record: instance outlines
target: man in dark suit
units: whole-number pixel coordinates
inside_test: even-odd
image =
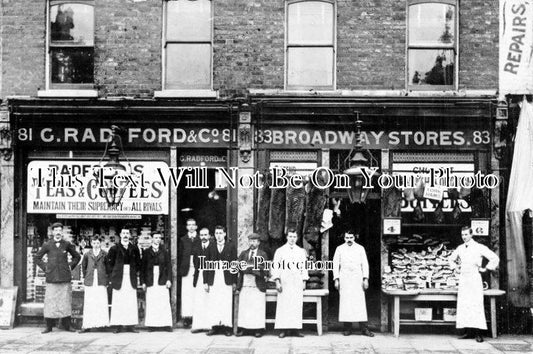
[[[210,251],[211,237],[208,228],[201,228],[199,235],[201,243],[195,246],[194,243],[192,249],[194,269],[193,278],[194,295],[193,308],[192,328],[191,333],[197,333],[211,328],[209,303],[209,286],[204,283],[204,277],[210,277],[206,275],[213,271],[200,269],[203,262],[207,257]]]
[[[172,274],[171,269],[170,254],[161,243],[162,233],[155,233],[151,236],[153,245],[142,252],[142,267],[140,277],[143,289],[146,291],[146,307],[145,324],[152,332],[156,327],[162,328],[170,332],[172,331],[172,314],[170,304],[169,290],[171,286],[171,282]]]
[[[194,300],[194,288],[193,283],[194,273],[193,250],[196,248],[200,247],[200,239],[197,234],[197,225],[195,220],[191,218],[186,221],[187,234],[181,237],[179,241],[178,256],[178,270],[181,277],[181,315],[183,319],[183,324],[185,328],[189,328],[191,324],[192,320]]]
[[[63,239],[63,225],[57,222],[52,225],[53,238],[43,244],[40,250],[35,254],[35,262],[46,274],[46,285],[44,305],[44,315],[46,327],[42,334],[51,332],[56,319],[60,319],[65,330],[74,332],[70,327],[71,305],[72,298],[71,275],[71,271],[79,263],[81,256],[76,250],[73,244]],[[68,253],[73,257],[69,265],[68,258]],[[42,261],[45,254],[47,257],[47,262]]]
[[[215,334],[218,328],[223,329],[226,336],[231,336],[233,324],[232,322],[233,308],[233,293],[236,288],[236,275],[231,272],[228,265],[237,260],[237,252],[234,244],[226,241],[226,229],[222,226],[215,226],[215,234],[216,244],[210,246],[207,259],[217,265],[215,270],[206,274],[204,281],[209,287],[210,309],[211,307],[210,316],[212,326],[211,330],[206,335],[211,335]],[[226,267],[222,266],[226,263]]]
[[[246,330],[255,332],[255,337],[261,337],[265,327],[266,293],[266,282],[268,275],[263,262],[267,260],[267,253],[259,248],[260,242],[260,234],[253,233],[248,236],[250,247],[239,255],[238,261],[247,263],[247,269],[240,269],[237,286],[237,293],[239,293],[238,326],[240,329],[235,336],[242,336]]]
[[[112,299],[112,306],[110,322],[110,326],[116,326],[114,333],[118,333],[124,328],[134,333],[138,333],[134,326],[138,324],[137,281],[137,275],[141,268],[141,262],[139,249],[130,242],[130,230],[126,227],[122,227],[120,235],[120,242],[110,248],[108,254],[108,271],[110,282],[113,288]]]

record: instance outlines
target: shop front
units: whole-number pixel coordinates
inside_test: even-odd
[[[56,221],[63,222],[65,235],[82,253],[90,248],[90,238],[98,234],[103,240],[103,248],[107,249],[117,242],[121,227],[130,228],[133,242],[143,249],[150,246],[149,234],[156,232],[163,233],[163,244],[170,249],[173,266],[173,285],[171,298],[174,320],[179,319],[180,289],[180,278],[177,273],[178,238],[185,233],[186,218],[197,218],[199,226],[213,228],[219,224],[235,231],[235,212],[232,208],[233,190],[215,183],[218,178],[215,167],[229,168],[233,162],[232,118],[231,107],[207,103],[192,105],[132,101],[127,104],[112,102],[24,101],[11,101],[10,110],[17,134],[15,153],[17,206],[16,210],[15,257],[15,283],[19,288],[20,315],[25,316],[41,316],[45,289],[44,273],[33,263],[33,256],[51,234],[50,225]],[[78,266],[73,272],[73,318],[80,318],[83,310],[83,276]],[[113,148],[118,148],[118,160],[122,170],[110,175],[108,170]],[[143,292],[139,291],[139,312],[142,319],[144,309]]]
[[[299,190],[288,188],[283,192],[258,190],[255,223],[255,230],[262,234],[273,252],[282,242],[280,235],[289,227],[297,226],[301,244],[316,260],[332,260],[336,247],[344,242],[343,232],[354,229],[366,251],[370,269],[370,287],[366,294],[369,324],[383,331],[389,328],[392,315],[392,300],[386,292],[430,290],[438,294],[456,290],[456,275],[447,268],[447,256],[461,243],[460,230],[463,225],[476,226],[477,239],[499,253],[499,180],[491,154],[492,144],[491,128],[494,102],[490,98],[468,99],[385,99],[276,98],[256,97],[254,123],[257,154],[257,171],[264,171],[276,166],[285,167],[288,174],[302,174],[312,178],[313,171],[327,171],[331,187],[318,191],[310,185]],[[378,168],[371,181],[372,188],[362,192],[343,186],[341,175],[349,168],[357,135],[361,140],[368,166]],[[338,296],[330,272],[317,272],[308,283],[308,289],[329,289],[328,301],[324,300],[324,325],[338,329]],[[435,302],[430,304],[417,302],[402,308],[401,318],[414,320],[421,308],[431,308],[433,315],[430,321],[420,323],[443,323],[443,310],[455,307],[455,303]],[[488,184],[460,187],[456,181],[471,181],[476,176]],[[485,280],[489,288],[499,288],[498,273]],[[357,134],[356,115],[363,123]]]

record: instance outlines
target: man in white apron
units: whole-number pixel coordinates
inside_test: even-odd
[[[237,287],[237,292],[239,295],[238,318],[238,326],[240,329],[235,336],[242,336],[245,330],[254,332],[257,338],[262,336],[265,326],[266,294],[266,283],[267,273],[262,262],[267,260],[267,255],[263,250],[259,249],[260,241],[260,234],[253,233],[248,236],[250,247],[239,255],[239,263],[246,262],[248,266],[245,270],[240,269]],[[254,269],[254,264],[258,265],[257,269]],[[256,260],[257,257],[261,257]]]
[[[91,238],[91,249],[84,254],[81,267],[84,278],[84,300],[82,328],[79,333],[84,333],[96,328],[109,327],[109,315],[107,287],[108,283],[106,266],[107,258],[107,253],[101,249],[101,243],[103,239],[96,235]]]
[[[194,288],[193,284],[194,274],[193,249],[200,247],[200,241],[197,232],[197,225],[195,220],[191,218],[186,221],[187,235],[181,237],[179,242],[178,255],[178,270],[181,277],[181,316],[183,320],[183,324],[185,328],[189,328],[192,322],[194,299]]]
[[[309,277],[305,264],[307,257],[304,249],[296,245],[297,238],[298,238],[296,230],[290,228],[287,233],[287,243],[276,250],[273,261],[272,268],[272,277],[276,282],[276,288],[278,292],[276,309],[275,328],[281,330],[279,337],[284,338],[288,332],[292,332],[296,337],[303,337],[299,330],[302,328],[303,304],[303,292],[306,286],[306,282]]]
[[[169,289],[171,288],[171,282],[172,274],[171,269],[170,254],[161,243],[162,237],[162,233],[155,233],[151,235],[152,241],[151,246],[143,251],[142,261],[141,280],[142,286],[146,293],[146,309],[144,325],[149,328],[149,331],[153,331],[157,328],[172,332],[172,314],[171,310]]]
[[[460,339],[475,338],[477,342],[483,342],[481,331],[487,329],[484,307],[483,286],[481,274],[488,270],[492,271],[496,269],[499,263],[499,257],[485,246],[476,242],[472,238],[472,229],[467,226],[462,228],[461,235],[464,243],[457,248],[452,254],[449,259],[451,268],[459,268],[459,282],[457,298],[457,305],[456,328],[465,328],[465,334],[460,337]],[[488,261],[486,266],[482,268],[482,261],[485,257]]]
[[[359,322],[362,334],[371,337],[375,335],[368,329],[367,322],[367,313],[365,296],[365,292],[368,288],[369,267],[365,251],[363,247],[355,242],[355,236],[353,232],[346,232],[344,237],[345,243],[337,247],[333,260],[333,274],[335,287],[339,292],[339,321],[344,323],[344,330],[343,334],[346,336],[352,334],[352,322]]]
[[[229,270],[223,270],[223,263],[229,264],[237,259],[236,247],[233,243],[226,241],[226,232],[224,226],[215,226],[215,236],[216,244],[212,245],[208,260],[219,264],[213,272],[208,273],[209,277],[203,280],[209,285],[209,290],[210,306],[211,310],[209,314],[212,328],[208,331],[207,335],[211,335],[216,334],[219,329],[223,331],[226,336],[232,336],[233,320],[233,293],[236,287],[237,276]]]
[[[138,331],[135,327],[138,323],[137,283],[137,275],[141,267],[141,263],[139,250],[136,246],[129,242],[130,238],[130,230],[124,226],[120,233],[120,242],[109,249],[108,256],[108,272],[113,290],[112,295],[112,305],[110,321],[110,325],[115,327],[114,333],[119,333],[124,329],[131,332],[138,333]]]
[[[210,301],[209,292],[209,287],[204,280],[205,276],[209,271],[200,269],[201,257],[205,257],[207,258],[210,251],[210,241],[211,237],[208,228],[202,228],[199,233],[201,244],[192,250],[193,255],[194,273],[193,277],[194,295],[192,326],[191,333],[197,333],[206,330],[211,329],[210,313],[209,305]]]

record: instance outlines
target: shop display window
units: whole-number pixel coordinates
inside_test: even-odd
[[[164,235],[163,242],[169,248],[170,240],[166,227],[166,221],[164,216],[143,216],[139,219],[127,220],[87,219],[70,219],[58,220],[64,224],[63,230],[64,238],[74,244],[78,252],[82,255],[91,248],[90,243],[91,236],[100,235],[103,239],[102,248],[106,251],[119,240],[120,228],[127,224],[131,231],[131,242],[137,245],[141,250],[150,247],[149,235],[154,232],[160,232]],[[32,302],[43,303],[46,284],[44,271],[37,267],[34,261],[34,257],[42,244],[52,237],[51,224],[57,221],[54,214],[27,214],[26,239],[26,277],[27,277],[25,298],[27,302]],[[72,279],[73,291],[83,291],[83,275],[81,271],[81,261],[76,268],[72,270]]]

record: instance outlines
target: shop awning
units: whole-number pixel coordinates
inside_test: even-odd
[[[521,104],[521,110],[515,138],[513,159],[506,205],[506,244],[507,256],[508,290],[511,303],[517,307],[530,307],[529,281],[527,271],[527,264],[522,223],[524,212],[533,210],[533,106],[525,98]]]

